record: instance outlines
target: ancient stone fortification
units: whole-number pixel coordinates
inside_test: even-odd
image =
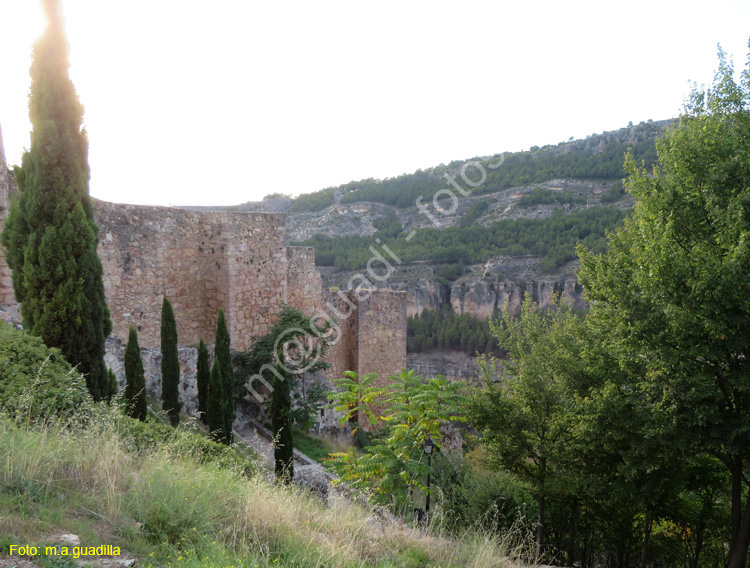
[[[103,264],[105,290],[113,321],[113,335],[126,339],[130,325],[138,328],[140,346],[146,348],[159,346],[162,297],[166,295],[172,303],[176,316],[180,343],[186,345],[197,344],[201,338],[210,344],[215,333],[218,310],[224,309],[234,349],[247,349],[253,337],[267,332],[283,303],[289,301],[288,284],[289,260],[284,242],[284,218],[279,214],[212,212],[195,212],[179,209],[114,204],[95,201],[96,220],[100,229],[99,253]],[[308,299],[295,292],[295,300],[302,304]]]
[[[338,377],[345,371],[376,372],[384,379],[406,367],[406,297],[404,292],[365,291],[334,294],[322,289],[321,278],[314,264],[315,257],[313,248],[285,246],[285,214],[276,213],[202,212],[179,209],[115,204],[95,200],[95,215],[100,231],[99,254],[103,264],[105,291],[113,322],[113,332],[107,343],[107,363],[123,380],[122,355],[130,326],[137,327],[150,391],[160,394],[160,326],[162,297],[167,295],[175,311],[180,345],[182,403],[189,411],[195,409],[195,347],[201,338],[212,344],[219,309],[224,309],[234,350],[246,350],[255,337],[267,333],[285,303],[301,310],[305,315],[336,320],[340,335],[326,357],[332,367],[325,373],[328,378]],[[12,177],[5,165],[0,139],[0,230],[5,217],[12,188]],[[0,255],[0,309],[15,308],[9,269]]]

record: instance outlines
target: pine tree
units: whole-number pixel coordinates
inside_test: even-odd
[[[199,418],[205,423],[207,423],[207,409],[208,389],[210,377],[210,371],[208,351],[204,342],[201,338],[198,350],[197,371],[198,407]]]
[[[44,0],[49,26],[34,48],[30,74],[32,78],[29,106],[32,125],[31,148],[23,156],[22,167],[15,171],[20,194],[12,204],[2,235],[7,261],[13,272],[15,298],[20,302],[24,328],[44,341],[47,346],[60,348],[66,359],[86,376],[88,389],[96,400],[106,399],[110,390],[108,373],[103,360],[106,336],[111,332],[111,323],[104,293],[101,262],[97,255],[98,229],[93,219],[93,208],[89,195],[88,140],[82,125],[83,109],[68,74],[68,50],[63,28],[59,0]]]
[[[170,302],[165,295],[163,299],[161,327],[161,347],[162,361],[161,365],[162,375],[162,388],[163,410],[168,413],[171,425],[175,428],[179,423],[179,414],[181,407],[178,390],[180,371],[178,353],[178,342],[175,316]]]
[[[223,310],[220,310],[217,325],[217,329],[215,339],[215,360],[219,363],[224,392],[223,398],[224,404],[224,422],[223,429],[228,445],[233,441],[232,426],[234,419],[234,401],[233,397],[234,383],[234,373],[230,347],[230,336],[227,327]]]
[[[129,338],[126,346],[124,360],[126,380],[125,396],[126,408],[127,414],[132,417],[144,421],[147,415],[147,410],[144,372],[136,329],[131,327],[129,333]]]
[[[206,420],[211,437],[217,442],[229,444],[225,434],[225,413],[226,405],[224,399],[224,388],[221,370],[221,365],[216,357],[211,371],[208,386],[207,407]]]

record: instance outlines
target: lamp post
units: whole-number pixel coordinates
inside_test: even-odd
[[[430,507],[430,484],[431,480],[430,476],[431,472],[431,456],[435,447],[435,444],[429,434],[423,445],[423,451],[427,458],[428,471],[427,476],[427,485],[426,483],[427,490],[425,508],[425,514],[424,518],[425,524],[428,522]]]

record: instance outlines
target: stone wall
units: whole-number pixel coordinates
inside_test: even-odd
[[[159,346],[162,297],[166,295],[172,304],[176,315],[178,334],[181,345],[195,345],[202,338],[209,344],[215,333],[218,310],[224,309],[234,349],[248,348],[251,336],[265,333],[287,295],[287,259],[283,239],[283,215],[221,212],[194,212],[180,209],[114,204],[96,201],[95,216],[100,229],[99,254],[103,264],[105,291],[113,322],[113,335],[125,341],[130,326],[137,326],[140,346],[147,348]]]
[[[312,315],[320,312],[323,307],[323,293],[321,276],[315,266],[315,251],[313,247],[300,247],[288,246],[286,250],[288,266],[287,277],[288,296],[287,301],[290,305],[297,308],[305,314]]]
[[[176,316],[181,370],[179,393],[184,409],[193,414],[197,407],[195,378],[198,342],[202,337],[211,350],[219,308],[224,308],[234,351],[246,350],[255,336],[266,334],[284,303],[300,309],[306,316],[335,320],[339,336],[326,358],[331,367],[324,374],[324,380],[340,377],[346,371],[378,373],[382,381],[406,368],[406,293],[383,290],[324,292],[312,247],[285,247],[285,215],[274,213],[219,212],[116,204],[95,200],[95,218],[100,230],[99,254],[103,265],[105,291],[113,322],[113,332],[107,341],[106,363],[124,384],[124,346],[130,326],[138,328],[148,392],[158,398],[161,394],[161,356],[159,352],[162,298],[165,294],[171,301]],[[15,184],[4,160],[0,134],[0,231]],[[0,251],[0,306],[6,311],[15,307],[10,273]]]
[[[358,341],[358,367],[361,373],[378,372],[380,384],[385,384],[389,376],[399,374],[406,365],[406,291],[397,291],[381,290],[359,301]]]
[[[180,378],[178,388],[178,396],[182,410],[191,415],[196,415],[198,405],[197,380],[196,381],[198,349],[194,347],[181,346],[177,348],[180,368]],[[141,349],[141,358],[144,368],[144,375],[148,394],[160,399],[162,382],[161,367],[162,356],[158,347]],[[107,337],[105,364],[114,371],[121,391],[125,389],[124,359],[125,343],[115,336]],[[214,345],[208,345],[209,359],[209,364],[213,363]]]
[[[326,356],[326,361],[331,365],[324,373],[329,380],[343,376],[345,371],[361,372],[358,361],[358,344],[359,322],[358,304],[355,290],[345,291],[328,292],[325,297],[324,311],[326,315],[336,321],[339,337],[338,341],[331,346]]]

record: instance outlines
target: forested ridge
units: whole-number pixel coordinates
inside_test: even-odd
[[[320,234],[294,245],[313,246],[316,252],[316,264],[323,266],[335,266],[337,270],[355,270],[364,268],[373,254],[369,249],[374,239],[379,239],[392,250],[402,263],[424,261],[435,264],[480,263],[495,255],[536,255],[545,257],[541,267],[549,272],[576,258],[575,247],[580,243],[598,252],[603,252],[606,247],[606,233],[621,222],[626,213],[615,207],[594,207],[569,213],[557,209],[550,217],[538,219],[521,219],[497,221],[488,226],[474,225],[466,227],[422,228],[408,242],[398,225],[387,224],[372,237],[349,236],[336,238]]]
[[[487,194],[510,188],[556,179],[615,180],[622,179],[627,174],[623,168],[625,153],[630,150],[636,162],[650,167],[656,160],[654,141],[669,121],[643,123],[613,132],[590,136],[586,139],[561,143],[557,145],[506,154],[502,166],[495,169],[486,168],[487,178],[472,194],[477,195]],[[449,164],[381,180],[369,178],[298,196],[288,212],[293,213],[318,211],[334,204],[336,192],[342,193],[341,204],[363,201],[381,203],[401,208],[413,206],[418,196],[429,201],[436,192],[447,187],[444,174],[448,172],[457,172],[467,160],[457,160]],[[500,154],[490,158],[478,158],[489,163],[497,163]]]

